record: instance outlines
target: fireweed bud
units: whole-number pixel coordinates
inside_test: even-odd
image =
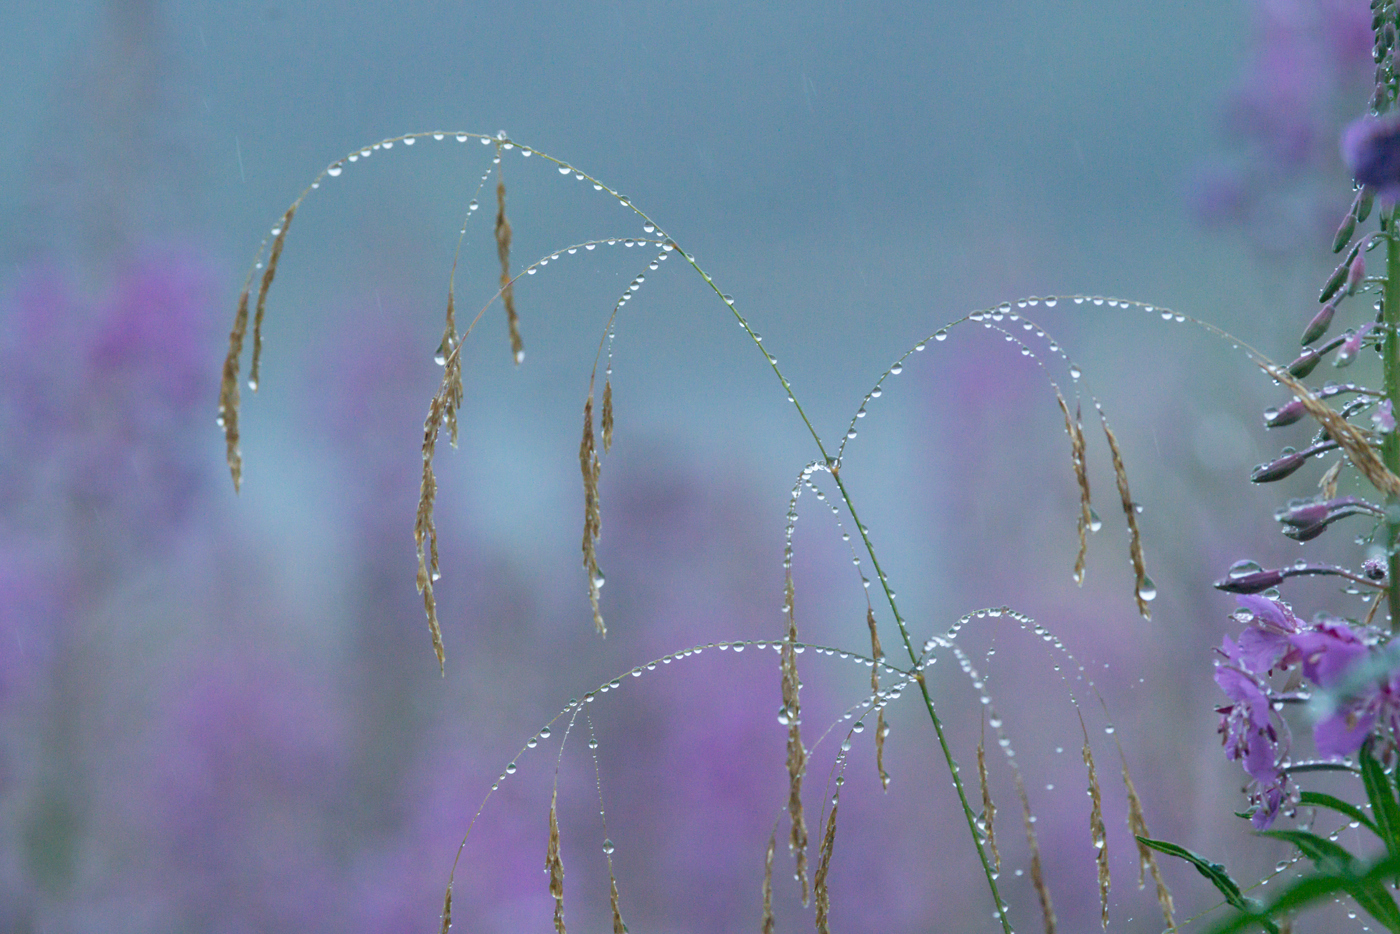
[[[1242,561],[1232,566],[1226,578],[1215,583],[1213,587],[1225,592],[1241,594],[1255,594],[1279,585],[1286,575],[1280,570],[1264,570],[1256,562]]]
[[[1289,373],[1296,378],[1301,379],[1309,375],[1316,367],[1321,359],[1321,355],[1317,349],[1309,348],[1287,366]]]
[[[1352,259],[1347,271],[1346,280],[1346,295],[1354,294],[1364,279],[1365,275],[1365,266],[1364,253],[1358,251]]]
[[[1366,335],[1375,324],[1367,324],[1353,334],[1349,332],[1347,338],[1342,344],[1333,362],[1336,367],[1344,367],[1349,365],[1354,361],[1362,346]]]
[[[1342,134],[1340,147],[1342,156],[1357,182],[1370,188],[1374,188],[1384,204],[1394,204],[1400,194],[1400,114],[1391,113],[1380,117],[1367,115],[1351,123]]]
[[[1355,216],[1358,223],[1365,222],[1371,211],[1374,199],[1374,190],[1370,188],[1364,188],[1360,195],[1355,212]]]
[[[1275,512],[1275,519],[1280,522],[1295,527],[1304,527],[1318,523],[1327,517],[1333,506],[1332,502],[1313,500],[1293,500],[1286,507]]]
[[[1263,483],[1277,481],[1290,475],[1298,469],[1308,460],[1309,454],[1285,449],[1284,454],[1275,460],[1258,466],[1251,472],[1250,480],[1255,483]]]
[[[1351,261],[1359,254],[1359,243],[1352,250],[1346,259],[1336,267],[1322,289],[1319,298],[1320,302],[1326,302],[1333,297],[1342,286],[1345,281],[1350,268]]]
[[[1266,427],[1272,428],[1286,426],[1297,422],[1304,416],[1305,410],[1301,401],[1296,398],[1279,408],[1272,408],[1265,410],[1263,414]]]
[[[1372,422],[1376,429],[1384,433],[1393,432],[1396,428],[1396,421],[1393,413],[1392,402],[1387,399],[1380,404],[1371,416]]]
[[[1346,247],[1354,233],[1357,221],[1354,214],[1348,213],[1337,230],[1334,239],[1333,252],[1337,253]]]
[[[1301,338],[1301,344],[1306,345],[1311,343],[1325,334],[1329,328],[1335,315],[1336,305],[1335,301],[1326,304],[1322,309],[1308,324]]]

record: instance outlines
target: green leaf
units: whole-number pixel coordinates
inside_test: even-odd
[[[1372,743],[1369,739],[1362,747],[1360,754],[1363,783],[1382,837],[1391,856],[1400,853],[1400,805],[1397,801],[1391,779],[1371,750]]]
[[[1313,861],[1317,868],[1325,872],[1350,872],[1359,862],[1350,852],[1336,842],[1307,831],[1299,830],[1277,830],[1275,831],[1263,831],[1258,835],[1283,840],[1293,844],[1306,856]]]
[[[1142,844],[1165,854],[1177,857],[1190,863],[1220,891],[1227,903],[1241,912],[1237,919],[1242,918],[1248,923],[1258,923],[1272,934],[1280,934],[1277,925],[1263,916],[1258,902],[1244,896],[1239,887],[1229,875],[1222,864],[1212,862],[1196,853],[1176,844],[1138,836],[1137,840]]]
[[[1301,804],[1306,806],[1327,808],[1336,811],[1366,827],[1379,837],[1383,837],[1382,833],[1373,821],[1358,808],[1350,803],[1325,793],[1308,791],[1303,791],[1301,795]]]
[[[1295,912],[1322,900],[1333,898],[1339,893],[1348,894],[1365,910],[1389,931],[1400,934],[1400,913],[1385,888],[1385,884],[1400,875],[1400,857],[1389,857],[1369,868],[1363,875],[1354,872],[1322,873],[1305,876],[1286,888],[1272,903],[1263,907],[1255,905],[1211,929],[1209,934],[1232,934],[1256,924],[1267,925],[1273,923],[1268,919],[1290,912]]]

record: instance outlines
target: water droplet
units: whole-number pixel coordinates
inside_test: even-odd
[[[1090,511],[1089,529],[1093,532],[1098,532],[1102,527],[1103,523],[1101,518],[1091,506]]]
[[[941,342],[946,340],[948,335],[946,330],[940,330],[934,334],[935,340]]]
[[[343,169],[341,164],[337,163],[328,167],[327,174],[333,177],[337,177],[342,173]]]
[[[507,765],[505,770],[507,774],[513,774],[517,771],[517,767],[516,763],[512,762]]]
[[[1261,572],[1263,568],[1258,562],[1250,560],[1242,560],[1236,562],[1231,565],[1228,571],[1228,577],[1231,579],[1239,579],[1255,573]]]
[[[252,391],[256,392],[258,388],[258,381],[254,379],[249,379],[247,382],[248,388]]]
[[[1083,373],[1077,365],[1071,365],[1069,368],[1069,374],[1073,380],[1078,380]]]
[[[1149,578],[1144,575],[1141,579],[1137,589],[1138,596],[1143,600],[1149,602],[1155,600],[1157,593],[1155,583]]]
[[[598,749],[598,742],[596,737],[591,737],[587,745],[589,749],[594,750]],[[592,696],[588,695],[585,700],[591,700]]]
[[[603,852],[607,855],[611,855],[614,851],[614,843],[609,839],[605,839],[602,846]]]
[[[898,375],[902,373],[903,367],[902,363],[897,362],[891,367],[889,372],[893,375]]]
[[[551,734],[551,730],[549,726],[545,726],[540,730],[538,735],[543,739],[548,738]]]

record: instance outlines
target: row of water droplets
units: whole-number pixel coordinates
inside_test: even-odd
[[[983,676],[973,664],[971,658],[951,639],[935,636],[925,642],[921,666],[933,664],[936,660],[933,650],[942,648],[952,652],[958,663],[960,669],[969,680],[987,714],[987,722],[993,729],[1000,747],[1012,772],[1020,783],[1020,770],[1015,758],[1016,753],[1004,728],[1004,722],[997,712]],[[971,817],[983,840],[988,839],[989,831],[985,814]],[[959,794],[958,782],[961,771],[961,765],[955,761],[951,764],[953,792]],[[1001,919],[1010,911],[1010,905],[1003,900],[993,912],[993,919]],[[977,611],[977,616],[1000,616],[1004,611],[1000,608]],[[1000,872],[995,866],[989,866],[988,871],[993,881],[999,880]],[[1036,822],[1036,815],[1028,813],[1026,819],[1030,825]],[[963,617],[960,623],[964,622],[970,617]]]
[[[581,697],[572,699],[547,723],[529,738],[491,786],[491,792],[498,791],[501,783],[518,771],[518,760],[552,735],[552,731],[560,719],[575,716],[602,695],[619,690],[629,676],[636,678],[670,664],[699,655],[706,650],[729,651],[740,654],[750,647],[761,649],[770,648],[777,653],[781,653],[785,640],[736,640],[707,643],[663,656],[633,668],[621,675],[601,684]],[[800,655],[811,649],[815,654],[828,656],[862,666],[867,669],[874,667],[874,660],[858,652],[818,644],[798,642],[794,644],[794,651]],[[882,671],[905,681],[912,677],[911,673],[881,660],[880,665]],[[596,748],[596,740],[590,740],[590,748]],[[893,696],[900,696],[897,690]]]
[[[471,831],[490,799],[508,779],[519,771],[519,764],[526,754],[553,736],[561,719],[565,721],[559,756],[579,715],[600,696],[620,689],[628,677],[636,678],[670,664],[699,655],[706,650],[729,651],[739,655],[750,647],[761,649],[770,648],[780,655],[785,644],[783,640],[760,640],[711,642],[666,655],[635,667],[621,675],[601,684],[581,697],[572,699],[542,727],[530,736],[493,782],[473,817],[462,840],[463,847]],[[882,671],[900,680],[894,686],[882,690],[883,697],[868,696],[845,711],[839,720],[850,721],[862,710],[868,711],[898,698],[914,675],[882,660],[879,664]],[[816,655],[823,655],[852,663],[868,669],[876,664],[874,660],[857,652],[813,643],[795,643],[793,648],[798,655],[810,648]],[[596,750],[599,745],[590,722],[589,750]],[[857,721],[852,730],[857,734],[865,729],[863,721]],[[604,853],[610,853],[610,841],[605,841]]]
[[[1061,640],[1045,626],[1026,615],[1006,607],[980,609],[963,615],[952,625],[944,636],[933,636],[923,644],[924,665],[931,664],[936,657],[932,654],[941,648],[951,651],[978,694],[980,702],[987,711],[987,722],[996,733],[997,740],[1020,786],[1024,787],[1015,758],[1015,751],[1004,729],[1004,722],[995,709],[993,701],[985,685],[986,679],[973,663],[970,657],[956,642],[958,635],[974,620],[1011,620],[1022,630],[1040,639],[1066,660],[1075,673],[1075,680],[1082,682],[1097,696],[1098,692],[1084,665],[1077,661]],[[1065,686],[1071,706],[1082,713],[1079,701],[1060,663],[1056,661],[1052,666]],[[1115,735],[1116,729],[1110,718],[1103,731],[1108,735]],[[984,815],[975,822],[985,837],[987,829]],[[1034,813],[1026,813],[1025,818],[1031,825],[1037,822]],[[1064,746],[1055,746],[1055,754],[1064,754]],[[1095,848],[1104,846],[1106,841],[1095,839]],[[987,651],[988,660],[996,653],[993,647]],[[1046,791],[1054,791],[1054,784],[1045,784]],[[1086,784],[1085,792],[1087,796],[1093,795]],[[1014,874],[1019,877],[1024,871],[1017,869]],[[1100,696],[1106,720],[1107,710]]]
[[[332,163],[320,173],[310,187],[318,188],[323,177],[339,177],[347,165],[369,157],[376,151],[392,149],[397,142],[410,147],[420,139],[431,139],[436,141],[453,140],[462,144],[474,138],[484,146],[496,146],[496,151],[492,159],[492,164],[500,164],[502,153],[516,151],[525,159],[537,155],[543,160],[554,164],[561,176],[572,175],[575,180],[591,185],[594,190],[605,193],[640,217],[646,234],[656,233],[657,228],[654,222],[631,203],[630,199],[583,171],[534,148],[512,140],[503,129],[493,135],[455,131],[428,131],[412,133],[385,139],[371,145],[363,147]],[[477,203],[474,199],[469,208],[470,212],[477,209]]]
[[[895,361],[880,377],[874,386],[865,396],[849,424],[839,450],[844,451],[845,443],[858,435],[858,421],[866,416],[868,407],[873,401],[882,397],[885,382],[891,377],[900,375],[910,357],[925,350],[930,340],[939,343],[946,341],[952,329],[966,322],[977,322],[989,327],[1001,322],[1019,322],[1023,328],[1046,342],[1046,351],[1063,359],[1072,380],[1077,383],[1083,374],[1081,368],[1069,359],[1058,342],[1048,336],[1045,329],[1019,313],[1030,307],[1056,308],[1061,302],[1069,304],[1103,306],[1125,309],[1135,307],[1160,316],[1163,320],[1186,321],[1187,317],[1151,304],[1098,296],[1072,295],[1068,296],[1031,296],[1008,302],[975,310],[960,318],[941,327],[928,337],[918,342]],[[1018,340],[1023,355],[1034,356],[1034,351]],[[1058,386],[1052,378],[1051,384]],[[1008,335],[1007,340],[1015,340]]]
[[[923,644],[923,653],[926,658],[939,649],[952,647],[964,629],[975,620],[1008,620],[1016,624],[1021,630],[1045,643],[1074,672],[1074,680],[1080,682],[1097,697],[1099,692],[1085,665],[1081,663],[1053,631],[1033,618],[1009,607],[982,608],[959,617],[942,636],[933,636]],[[1052,660],[1052,669],[1060,678],[1066,689],[1071,706],[1077,711],[1083,712],[1077,695],[1060,660]],[[1117,731],[1107,713],[1107,706],[1099,697],[1107,725],[1103,731],[1108,735],[1114,735]]]
[[[811,491],[817,500],[829,509],[842,541],[847,544],[853,566],[858,573],[862,587],[868,591],[872,582],[865,574],[860,556],[842,520],[841,513],[835,501],[818,486],[813,478],[818,473],[831,473],[827,465],[814,461],[805,466],[791,490],[788,510],[785,518],[783,571],[790,573],[793,562],[795,525],[799,517],[798,502],[804,488]],[[897,595],[891,591],[888,596],[892,599]],[[861,529],[868,536],[868,528]]]
[[[839,467],[846,445],[858,436],[857,423],[867,415],[869,404],[883,396],[885,380],[903,373],[906,360],[925,350],[929,340],[944,342],[951,329],[966,322],[980,323],[986,328],[1000,333],[1007,342],[1017,345],[1021,354],[1037,364],[1057,398],[1064,398],[1062,387],[1050,372],[1043,357],[1003,324],[1019,323],[1023,330],[1043,342],[1045,351],[1063,362],[1072,381],[1081,387],[1082,369],[1068,357],[1061,344],[1040,325],[1017,310],[1042,305],[1052,309],[1062,302],[1119,308],[1139,308],[1166,321],[1182,322],[1194,319],[1148,303],[1095,296],[1074,295],[1068,296],[1029,297],[1017,300],[1015,310],[1009,301],[989,308],[976,310],[938,330],[906,351],[878,380],[865,397],[849,424],[835,459]],[[1158,590],[1150,578],[1144,577],[1137,589],[1144,602],[1155,600]],[[1090,392],[1088,397],[1101,421],[1107,425],[1106,413],[1100,400]],[[1091,506],[1088,528],[1092,532],[1099,532],[1103,521]],[[1134,503],[1133,508],[1139,515],[1144,510],[1140,503]],[[1202,325],[1220,335],[1229,336],[1209,325]]]

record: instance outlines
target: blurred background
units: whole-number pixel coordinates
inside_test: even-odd
[[[818,451],[762,358],[703,280],[674,257],[651,273],[652,247],[567,252],[516,287],[527,356],[515,368],[498,304],[467,340],[461,446],[438,454],[445,678],[439,676],[413,577],[419,450],[457,232],[468,217],[455,299],[465,322],[495,293],[491,147],[428,139],[373,152],[315,190],[295,217],[268,304],[261,388],[243,396],[243,492],[234,496],[215,419],[220,367],[238,293],[261,239],[320,169],[359,148],[408,131],[498,131],[585,170],[630,197],[702,264],[765,340],[824,439],[839,440],[868,390],[897,357],[966,311],[1031,295],[1087,293],[1145,300],[1212,321],[1286,361],[1331,265],[1330,236],[1351,197],[1335,139],[1370,94],[1369,9],[1359,0],[1065,4],[507,4],[17,0],[0,15],[0,212],[0,931],[434,931],[457,844],[508,762],[519,766],[485,805],[458,864],[454,916],[461,930],[510,932],[551,922],[544,862],[550,787],[558,776],[569,923],[607,927],[609,838],[625,917],[635,932],[756,929],[764,846],[787,797],[776,655],[705,651],[625,682],[528,752],[525,742],[570,701],[644,662],[714,640],[780,637],[785,513],[794,480]],[[1038,367],[995,333],[967,324],[912,358],[860,421],[842,470],[918,642],[979,607],[1008,604],[1052,628],[1078,661],[1067,661],[1005,619],[973,621],[963,635],[1018,753],[1064,930],[1089,930],[1099,918],[1080,735],[1067,684],[1081,700],[1104,782],[1118,930],[1159,931],[1155,899],[1137,889],[1115,743],[1134,772],[1152,830],[1259,878],[1281,857],[1237,820],[1244,774],[1220,754],[1210,662],[1234,604],[1209,588],[1233,560],[1292,561],[1298,547],[1271,530],[1270,510],[1315,482],[1301,475],[1288,490],[1250,488],[1248,468],[1306,435],[1265,439],[1258,411],[1279,398],[1243,356],[1195,328],[1126,309],[1062,301],[1033,313],[1082,368],[1121,439],[1157,596],[1151,623],[1137,617],[1124,528],[1101,435],[1090,431],[1091,478],[1105,528],[1092,538],[1086,584],[1073,585],[1077,491],[1048,373],[1071,388],[1062,360]],[[870,730],[853,737],[831,877],[833,926],[850,930],[993,930],[992,909],[927,719],[908,697],[890,710],[889,792],[879,791]],[[641,236],[638,218],[599,192],[516,150],[503,156],[516,268],[588,238]],[[804,639],[868,652],[862,579],[828,505],[805,495],[794,540],[797,617]],[[617,321],[613,379],[617,434],[601,474],[604,641],[594,634],[578,547],[583,515],[577,446],[590,365],[613,304],[639,272],[648,279]],[[846,724],[816,740],[869,690],[865,667],[808,652],[802,658],[811,835]],[[999,751],[990,756],[1012,922],[1038,925],[1011,773]],[[949,658],[930,679],[968,779],[982,722],[977,693]],[[1166,864],[1183,918],[1215,903],[1192,869]],[[781,930],[806,925],[780,842],[776,888]],[[1301,613],[1343,606],[1321,583],[1292,593]],[[901,651],[887,606],[875,605],[887,651]],[[1346,556],[1345,533],[1310,552]]]

